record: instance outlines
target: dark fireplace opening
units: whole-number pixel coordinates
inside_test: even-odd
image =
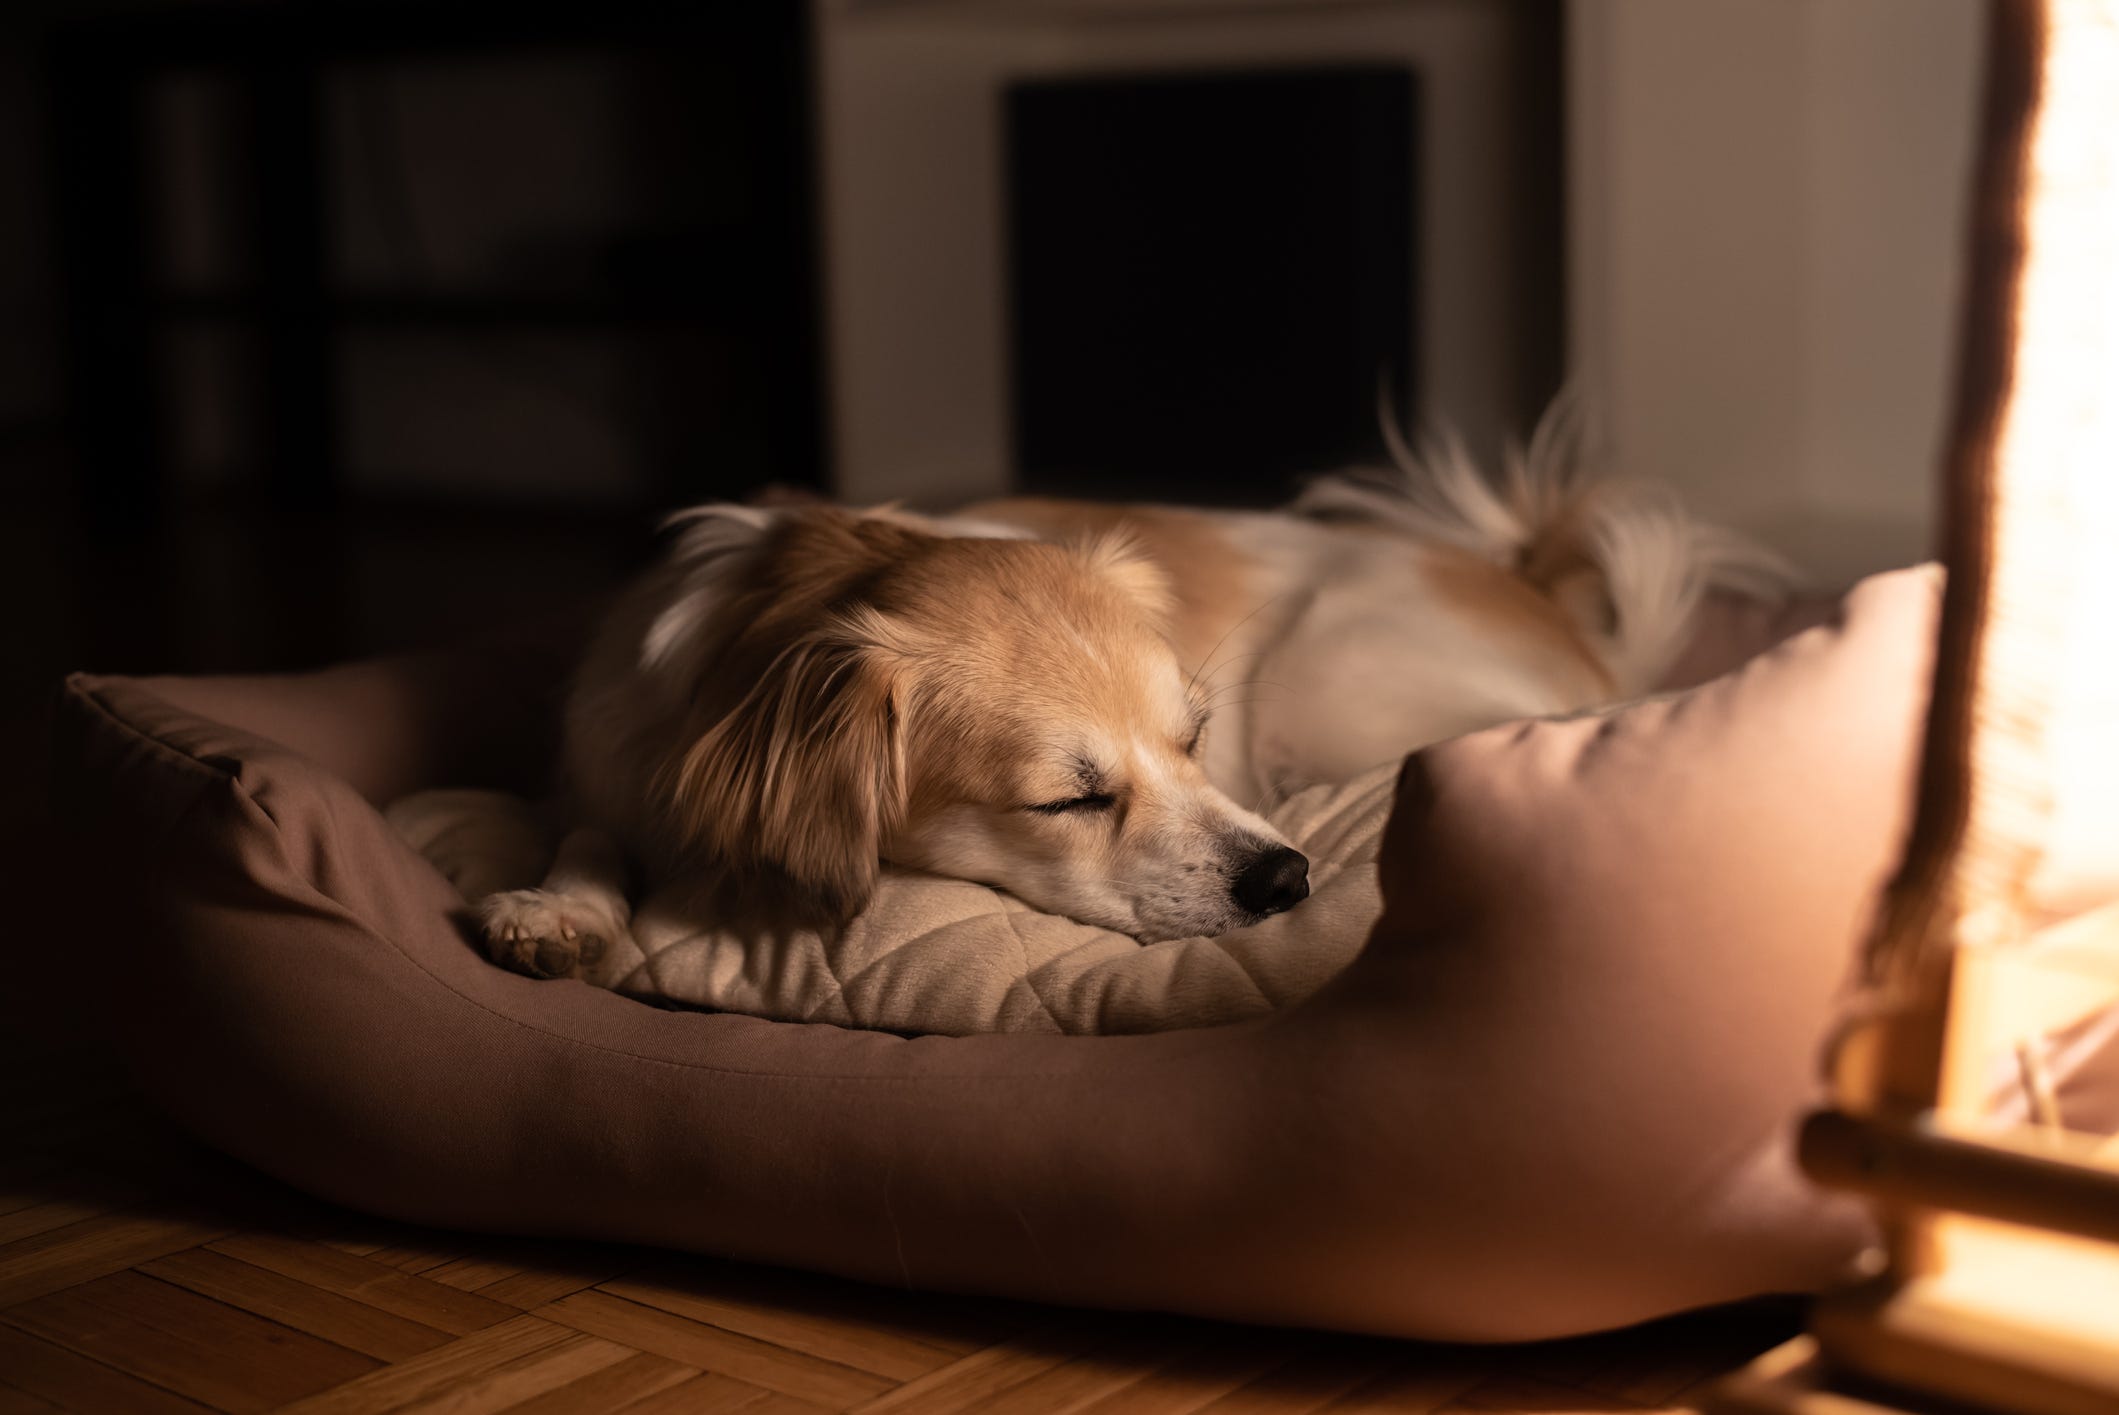
[[[1341,65],[1231,72],[1127,74],[1016,83],[1005,92],[1013,434],[1018,485],[1028,492],[1254,505],[1280,500],[1299,476],[1378,455],[1378,388],[1387,386],[1401,413],[1421,371],[1414,367],[1418,80],[1405,66]]]

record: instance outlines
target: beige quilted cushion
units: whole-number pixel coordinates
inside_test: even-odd
[[[700,924],[678,892],[648,901],[635,916],[632,940],[607,954],[590,981],[628,995],[788,1020],[957,1035],[985,1032],[1125,1033],[1220,1023],[1261,1015],[1313,993],[1358,952],[1380,910],[1375,861],[1397,774],[1394,763],[1345,783],[1303,791],[1267,814],[1312,861],[1312,897],[1296,910],[1229,934],[1142,946],[1128,936],[1035,911],[1013,897],[973,883],[902,872],[887,874],[870,908],[836,939],[807,931],[764,941]],[[534,883],[544,835],[520,799],[487,792],[432,792],[399,801],[387,814],[393,825],[470,895]]]

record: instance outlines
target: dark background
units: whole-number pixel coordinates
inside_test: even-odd
[[[13,700],[71,666],[138,671],[294,667],[448,635],[582,598],[649,552],[653,509],[745,494],[764,482],[820,485],[824,463],[801,7],[793,6],[55,5],[10,15],[0,94],[8,128],[0,424],[9,563],[34,614],[8,672]]]

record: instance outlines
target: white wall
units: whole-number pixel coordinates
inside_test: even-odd
[[[1608,449],[1625,472],[1677,485],[1694,505],[1766,536],[1830,581],[1924,556],[1931,544],[1937,450],[1954,364],[1952,346],[1983,12],[1977,0],[1570,0],[1571,358],[1605,416]]]

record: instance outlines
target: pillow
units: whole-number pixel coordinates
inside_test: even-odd
[[[1425,1053],[1454,1074],[1435,1084],[1423,1120],[1478,1146],[1477,1164],[1454,1152],[1398,1177],[1459,1221],[1432,1227],[1430,1254],[1476,1276],[1463,1296],[1474,1306],[1529,1292],[1551,1319],[1596,1295],[1570,1281],[1622,1269],[1657,1251],[1664,1280],[1709,1293],[1720,1270],[1821,1204],[1793,1165],[1792,1120],[1822,1096],[1819,1065],[1876,901],[1907,831],[1942,588],[1940,571],[1922,568],[1868,579],[1848,596],[1839,616],[1703,687],[1601,713],[1497,728],[1435,747],[1409,758],[1380,860],[1385,909],[1364,959],[1341,986],[1393,999],[1390,1025],[1419,1031]],[[1793,1272],[1826,1262],[1830,1244],[1793,1244],[1787,1254]]]
[[[496,760],[479,714],[438,710],[463,664],[397,663],[251,683],[75,678],[55,713],[59,822],[71,859],[94,882],[76,949],[145,1090],[204,1138],[309,1191],[411,1222],[659,1244],[813,1268],[899,1285],[1430,1338],[1529,1339],[1618,1325],[1696,1305],[1818,1285],[1871,1236],[1861,1208],[1801,1183],[1788,1155],[1853,945],[1903,829],[1937,603],[1935,577],[1917,572],[1869,582],[1828,625],[1691,694],[1573,721],[1502,728],[1424,751],[1406,765],[1380,858],[1382,918],[1359,956],[1307,1000],[1240,1024],[1128,1036],[913,1036],[654,1008],[575,982],[533,982],[486,965],[447,920],[451,888],[388,829],[371,801],[436,779],[482,748],[493,781],[525,780],[537,759]],[[479,673],[479,692],[523,702],[552,680]]]
[[[1357,954],[1380,912],[1374,859],[1395,794],[1397,767],[1390,764],[1339,785],[1305,789],[1266,814],[1311,861],[1312,896],[1295,910],[1223,935],[1142,945],[1127,935],[1043,913],[986,885],[887,869],[867,910],[843,930],[829,934],[803,929],[758,938],[701,920],[691,892],[676,886],[640,903],[629,933],[580,974],[586,982],[644,1000],[791,1020],[948,1035],[1003,1031],[1125,1033],[1217,1024],[1263,1015],[1313,993]],[[385,812],[392,826],[473,901],[494,890],[535,886],[549,862],[552,843],[524,799],[501,793],[443,789],[403,798]]]

